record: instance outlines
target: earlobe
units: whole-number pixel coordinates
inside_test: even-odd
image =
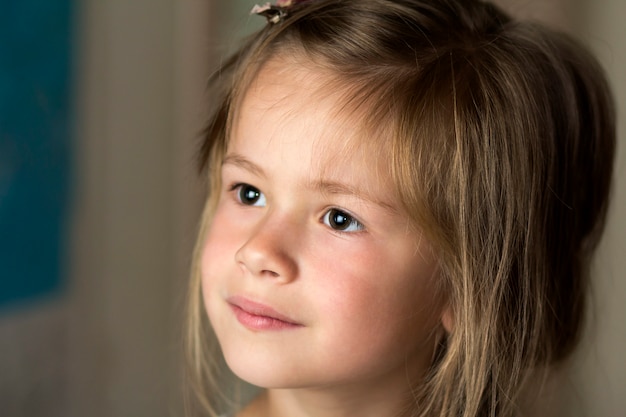
[[[447,333],[451,333],[454,329],[454,315],[451,307],[449,305],[444,308],[442,313],[441,320],[443,326]]]

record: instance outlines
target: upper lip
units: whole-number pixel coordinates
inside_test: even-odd
[[[241,296],[232,296],[227,298],[228,303],[241,309],[250,314],[260,316],[268,317],[293,324],[300,324],[291,318],[279,312],[271,307],[251,300]]]

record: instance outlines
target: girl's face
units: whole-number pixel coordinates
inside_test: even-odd
[[[431,361],[436,331],[440,327],[442,306],[436,292],[437,264],[427,243],[416,233],[393,191],[385,158],[375,153],[372,147],[358,146],[357,116],[340,116],[337,94],[320,94],[326,79],[287,62],[274,60],[264,66],[244,98],[233,129],[223,166],[221,196],[202,249],[202,286],[207,312],[229,366],[239,377],[255,385],[270,388],[320,388],[400,385],[406,390],[407,380],[419,377]]]

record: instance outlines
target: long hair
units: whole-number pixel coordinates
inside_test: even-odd
[[[615,144],[614,109],[605,78],[595,59],[569,37],[532,23],[515,21],[490,3],[474,0],[317,0],[300,3],[287,9],[287,16],[257,33],[214,75],[215,105],[200,152],[200,163],[209,176],[209,193],[197,247],[189,297],[187,354],[193,390],[209,411],[212,406],[206,394],[219,392],[211,350],[204,345],[211,337],[200,292],[199,252],[219,194],[221,162],[228,144],[229,131],[242,96],[262,65],[273,57],[295,54],[332,73],[337,85],[345,85],[347,103],[369,109],[362,125],[372,129],[386,125],[385,148],[389,150],[392,177],[405,210],[434,247],[441,267],[440,281],[453,317],[453,327],[440,344],[428,374],[409,400],[407,415],[448,417],[513,416],[521,385],[533,373],[567,357],[578,343],[584,318],[590,258],[602,233],[608,204]]]

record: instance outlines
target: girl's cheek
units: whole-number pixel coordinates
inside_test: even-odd
[[[320,250],[309,265],[312,269],[314,277],[310,279],[318,285],[314,289],[324,294],[318,298],[320,302],[324,303],[327,311],[338,310],[353,310],[354,304],[365,304],[375,301],[369,297],[374,297],[381,273],[377,265],[379,258],[371,246],[364,242],[354,241],[350,242],[338,240],[334,235],[331,239],[315,246]]]
[[[223,263],[227,259],[228,253],[233,242],[228,241],[233,239],[232,233],[228,233],[228,217],[223,215],[223,210],[218,208],[207,232],[202,249],[201,268],[203,285],[207,285],[208,281],[212,281]]]
[[[221,278],[233,267],[236,253],[246,240],[246,236],[258,215],[258,210],[247,210],[226,197],[224,195],[219,203],[207,232],[202,250],[202,260],[203,280],[209,280]]]

